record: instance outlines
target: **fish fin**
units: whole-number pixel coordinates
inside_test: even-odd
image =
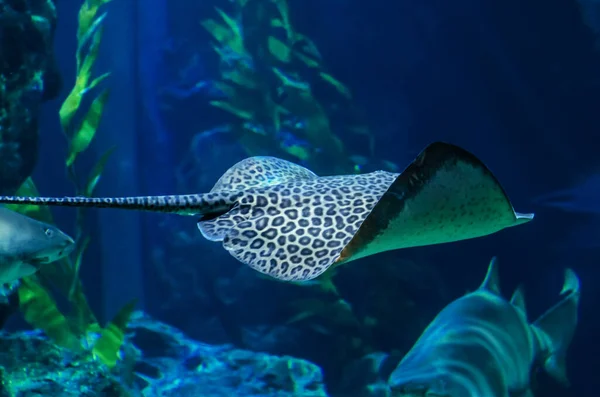
[[[264,156],[253,156],[245,159],[235,164],[226,171],[215,184],[210,192],[228,191],[230,192],[275,185],[295,180],[316,178],[317,175],[305,168],[294,163],[274,157]]]
[[[578,321],[578,308],[580,296],[580,283],[578,278],[574,271],[568,268],[565,272],[565,280],[561,291],[561,295],[567,294],[562,300],[550,309],[532,324],[542,333],[542,337],[547,338],[549,343],[549,356],[544,360],[543,366],[547,373],[564,385],[568,387],[569,383],[566,372],[566,354],[573,337]]]
[[[486,165],[471,153],[457,146],[441,142],[435,142],[426,147],[417,157],[391,184],[363,224],[350,246],[359,246],[354,250],[356,258],[388,250],[447,243],[486,236],[506,228],[525,223],[533,219],[534,215],[516,213],[504,189]]]
[[[487,291],[496,295],[500,295],[499,274],[497,262],[497,258],[493,257],[491,260],[484,280],[478,289]]]
[[[523,288],[522,286],[519,286],[514,292],[511,298],[510,302],[514,307],[518,309],[526,316],[527,316],[526,312],[526,308],[524,295]]]
[[[197,223],[198,228],[204,238],[210,241],[223,241],[229,230],[234,227],[238,223],[244,221],[246,218],[240,215],[239,206],[235,205],[233,209],[226,213],[212,219],[208,218],[204,219],[201,218]]]
[[[326,243],[323,239],[323,245],[315,249],[308,245],[303,245],[299,242],[302,237],[298,236],[295,240],[291,241],[284,235],[282,240],[279,240],[278,231],[288,228],[298,228],[295,224],[286,219],[280,228],[268,227],[275,221],[267,215],[249,219],[239,223],[228,230],[223,240],[223,247],[238,260],[248,265],[253,269],[280,280],[289,281],[305,281],[313,279],[325,272],[338,259],[346,241],[339,244],[337,248],[325,248]],[[311,237],[313,245],[316,240]],[[320,234],[322,228],[317,228]]]

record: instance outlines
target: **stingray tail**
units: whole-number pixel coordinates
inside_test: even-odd
[[[578,308],[580,296],[580,285],[578,277],[571,269],[567,269],[565,273],[565,279],[561,293],[564,297],[560,302],[550,309],[532,324],[541,334],[542,342],[548,350],[548,355],[544,358],[543,365],[545,370],[555,379],[565,385],[569,384],[566,372],[566,354],[573,337],[578,321]]]
[[[232,204],[237,198],[238,193],[214,192],[216,193],[184,195],[154,196],[112,197],[36,197],[14,196],[0,196],[0,204],[57,206],[72,207],[111,208],[168,213],[174,213],[182,215],[204,215],[225,212],[231,208]]]

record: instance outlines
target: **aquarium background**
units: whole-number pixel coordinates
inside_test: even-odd
[[[110,72],[90,96],[108,87],[110,91],[94,140],[76,161],[80,175],[88,174],[106,151],[115,145],[93,193],[98,196],[206,193],[228,167],[250,155],[271,155],[299,163],[321,175],[366,172],[381,169],[399,172],[429,143],[443,140],[463,147],[480,157],[501,181],[518,211],[536,213],[533,223],[483,238],[450,244],[394,251],[368,257],[338,268],[332,286],[300,286],[269,280],[231,257],[219,244],[204,240],[191,217],[105,209],[87,209],[83,229],[91,239],[81,262],[80,278],[89,304],[101,323],[109,322],[130,299],[137,299],[136,307],[156,321],[179,329],[187,339],[215,346],[230,345],[243,351],[295,357],[316,364],[323,372],[323,393],[332,396],[379,396],[382,391],[371,386],[393,368],[442,306],[480,285],[491,256],[499,257],[503,292],[509,296],[519,284],[525,287],[529,316],[532,320],[557,301],[565,266],[575,269],[582,282],[580,320],[567,362],[572,388],[564,389],[542,373],[531,374],[538,396],[598,396],[600,348],[596,340],[600,328],[597,316],[600,251],[600,159],[598,152],[600,105],[600,6],[591,0],[461,1],[415,0],[247,0],[242,13],[238,0],[105,0],[97,14],[106,13],[95,75]],[[39,96],[22,104],[38,118],[39,144],[21,143],[33,153],[21,172],[32,177],[41,195],[63,196],[76,194],[64,166],[70,150],[58,114],[75,81],[78,16],[82,1],[57,1],[53,44],[39,51],[56,70],[45,67],[45,89],[55,87],[55,95]],[[10,41],[7,27],[14,14],[41,14],[52,0],[0,0],[1,58],[10,58],[18,44]],[[273,34],[275,18],[303,37],[297,45],[303,56],[286,62],[287,50],[268,37],[286,41],[284,28]],[[237,21],[243,44],[251,56],[240,57],[235,37],[226,39],[213,23],[225,24],[218,10]],[[75,234],[76,210],[52,207],[55,223],[67,232]],[[245,89],[228,96],[223,82],[232,74],[243,74]],[[132,374],[148,383],[157,378],[156,369],[135,365]],[[12,333],[30,326],[16,312],[4,328]],[[311,97],[294,96],[293,87],[310,84]],[[275,124],[272,111],[277,105],[290,106]],[[271,390],[245,395],[240,385],[238,395],[270,396]],[[22,51],[36,51],[34,35]],[[288,395],[322,395],[296,389]],[[226,395],[183,392],[177,395]],[[246,373],[239,384],[253,382]]]

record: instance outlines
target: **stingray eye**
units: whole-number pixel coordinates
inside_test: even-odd
[[[46,236],[50,238],[54,236],[54,232],[53,230],[49,228],[45,228],[44,231],[46,235]]]

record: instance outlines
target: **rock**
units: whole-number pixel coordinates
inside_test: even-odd
[[[90,360],[72,360],[72,355],[63,349],[57,347],[38,331],[8,334],[4,331],[0,335],[0,374],[1,380],[0,397],[9,396],[44,396],[85,397],[90,396],[121,397],[130,396],[128,390],[121,386],[121,381],[109,373],[107,369],[97,362]]]
[[[138,379],[141,380],[141,392],[143,396],[192,396],[215,397],[225,396],[248,397],[285,397],[290,396],[317,397],[326,396],[321,368],[307,361],[286,356],[277,356],[236,349],[228,345],[215,346],[201,343],[189,339],[179,331],[165,324],[157,322],[137,311],[132,322],[132,342],[141,352],[141,358],[137,360],[136,369]]]
[[[61,80],[54,60],[53,39],[56,22],[56,11],[52,0],[0,0],[0,187],[0,194],[12,194],[33,171],[37,160],[38,148],[38,121],[40,105],[45,101],[56,97],[61,86]]]
[[[124,349],[125,359],[111,372],[102,364],[90,357],[83,358],[57,347],[38,331],[0,334],[0,397],[6,396],[105,396],[109,397],[142,396],[176,397],[181,396],[226,397],[232,396],[241,397],[326,397],[321,369],[310,362],[286,356],[277,356],[236,349],[229,345],[210,345],[191,340],[178,330],[155,320],[141,312],[135,312],[132,319],[127,343]]]

